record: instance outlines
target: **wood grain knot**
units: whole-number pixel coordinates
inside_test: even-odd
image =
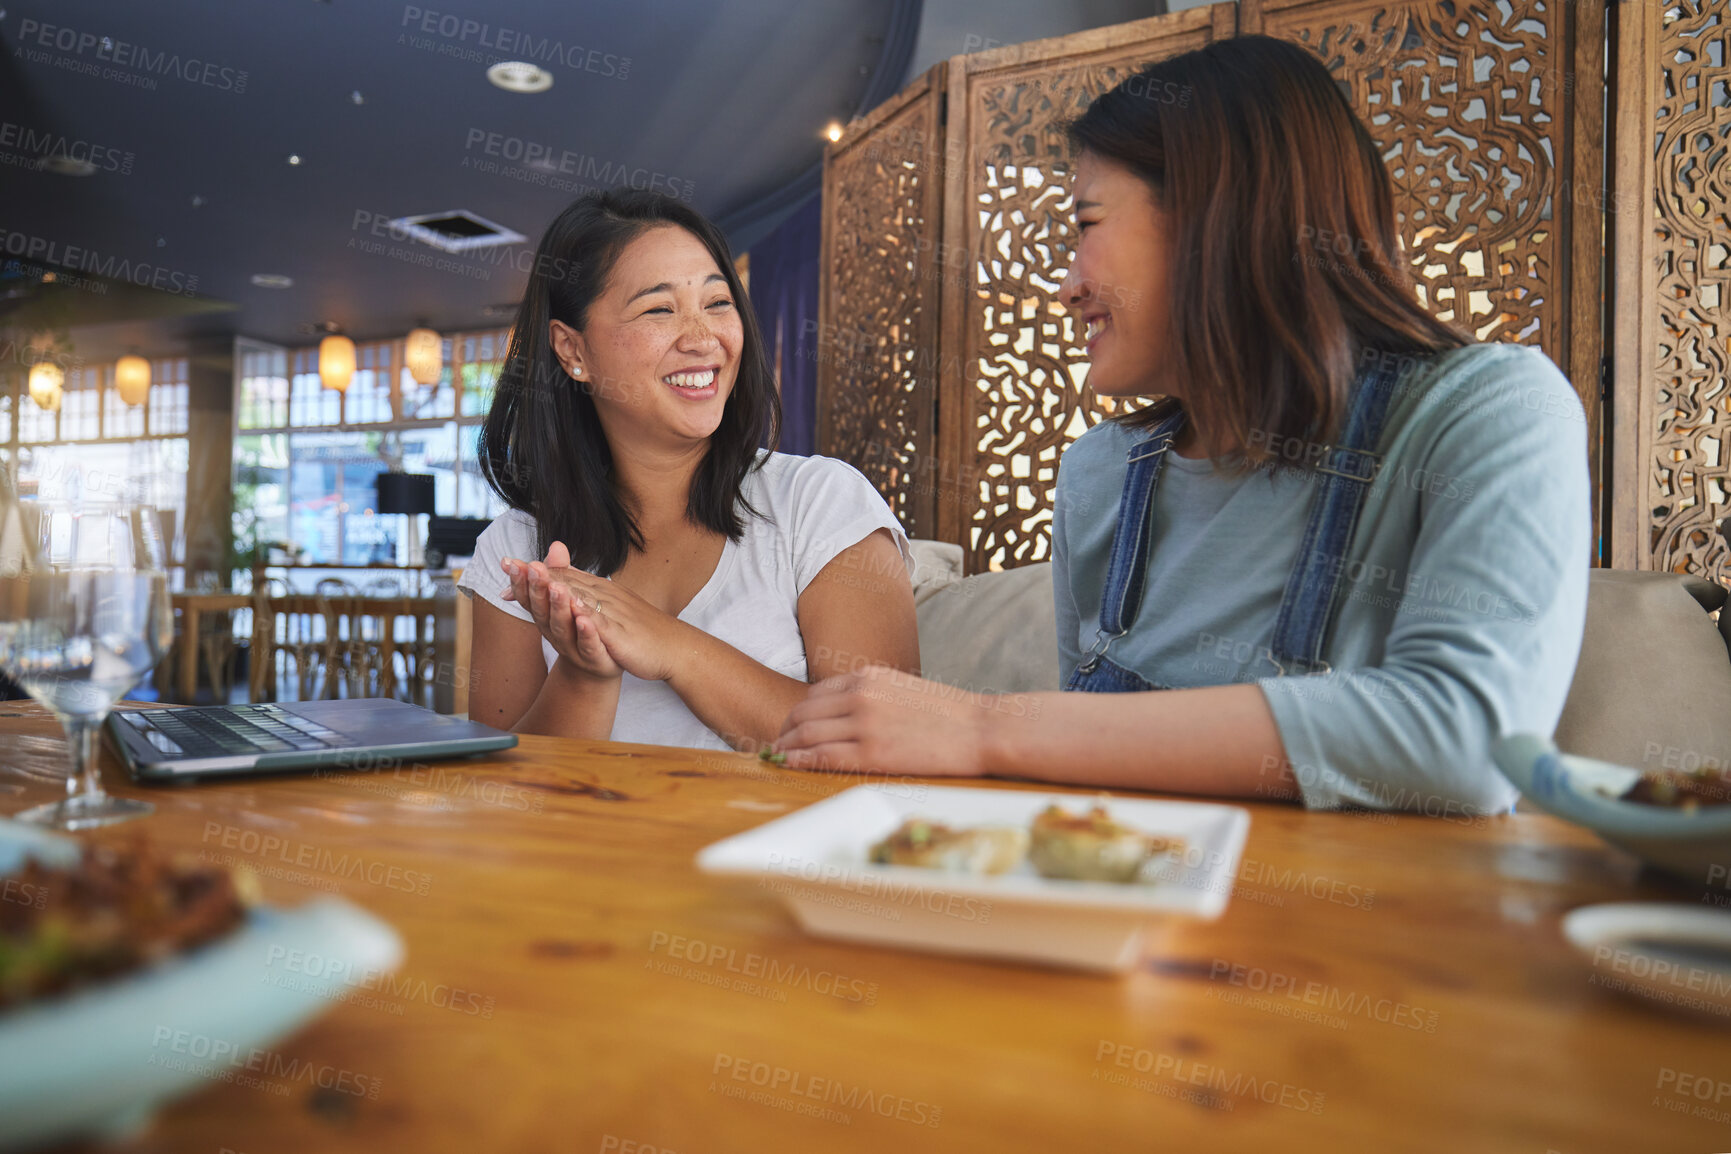
[[[526,788],[536,788],[552,792],[572,795],[593,797],[598,800],[615,802],[637,800],[629,795],[607,788],[586,783],[518,782]]]
[[[565,959],[604,959],[615,955],[615,946],[611,942],[599,940],[576,941],[553,939],[541,939],[530,943],[529,953],[534,957]]]
[[[308,1094],[305,1104],[308,1112],[328,1123],[338,1124],[351,1122],[357,1113],[357,1097],[353,1094],[340,1091],[336,1088],[316,1087]]]
[[[1203,979],[1211,979],[1213,971],[1213,962],[1196,959],[1161,958],[1150,958],[1144,964],[1144,968],[1149,972],[1165,977]]]

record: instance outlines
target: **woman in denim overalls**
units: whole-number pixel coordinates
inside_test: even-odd
[[[1087,333],[1088,386],[1101,397],[1157,399],[1089,432],[1067,449],[1055,507],[1054,561],[1065,694],[971,695],[882,669],[820,683],[789,715],[779,745],[791,766],[872,768],[911,774],[1007,774],[1071,783],[1300,799],[1313,806],[1506,809],[1514,792],[1492,769],[1487,749],[1502,730],[1554,727],[1581,644],[1590,527],[1583,422],[1570,384],[1535,350],[1480,344],[1421,305],[1398,236],[1390,178],[1379,150],[1322,64],[1301,46],[1250,35],[1156,62],[1098,99],[1068,130],[1078,158],[1073,198],[1077,233],[1060,293]],[[1165,638],[1208,614],[1257,639],[1254,664],[1208,681],[1176,666]],[[1156,497],[1176,458],[1185,458],[1186,483],[1162,504]],[[1244,486],[1285,484],[1279,507]]]

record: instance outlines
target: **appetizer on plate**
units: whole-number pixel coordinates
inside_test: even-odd
[[[1691,771],[1663,770],[1645,772],[1622,796],[1622,800],[1652,805],[1677,808],[1689,813],[1703,806],[1731,804],[1731,777],[1724,771],[1702,767]]]
[[[873,863],[915,866],[957,873],[992,875],[1004,873],[1019,863],[1027,851],[1029,837],[1026,830],[1015,827],[988,827],[960,830],[923,819],[909,818],[889,836],[871,847],[870,859]]]
[[[6,880],[10,900],[0,903],[0,1010],[38,998],[62,993],[93,980],[112,978],[222,937],[242,924],[256,883],[250,874],[233,875],[226,869],[175,860],[141,842],[124,851],[98,846],[89,848],[74,867],[50,867],[32,859]]]
[[[1185,845],[1180,838],[1150,836],[1114,821],[1103,805],[1096,805],[1084,815],[1074,815],[1057,805],[1051,805],[1036,816],[1032,824],[1029,860],[1041,875],[1052,878],[1127,883],[1136,881],[1146,863],[1155,857],[1180,855]]]

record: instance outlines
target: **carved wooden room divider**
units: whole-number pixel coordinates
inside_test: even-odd
[[[935,480],[919,471],[922,463],[934,462],[938,349],[938,293],[928,277],[939,236],[944,186],[942,135],[945,64],[940,64],[849,127],[845,136],[826,150],[823,175],[819,334],[805,346],[818,358],[818,452],[850,461],[878,486],[911,536],[936,537]]]
[[[1617,147],[1613,207],[1615,260],[1614,403],[1609,452],[1612,467],[1611,558],[1617,567],[1669,570],[1729,581],[1727,548],[1713,526],[1726,515],[1731,372],[1731,0],[1622,0],[1616,17],[1614,111]]]
[[[1080,332],[1056,293],[1071,236],[1070,167],[1061,123],[1146,63],[1233,35],[1257,32],[1303,43],[1328,63],[1384,152],[1396,185],[1402,238],[1425,304],[1486,340],[1512,340],[1541,346],[1575,383],[1588,413],[1590,444],[1598,444],[1602,342],[1603,161],[1602,86],[1603,11],[1594,4],[1544,0],[1245,0],[949,59],[847,130],[826,154],[819,385],[819,451],[852,461],[878,484],[912,533],[960,543],[969,573],[1048,559],[1052,492],[1063,446],[1112,410],[1088,389]]]

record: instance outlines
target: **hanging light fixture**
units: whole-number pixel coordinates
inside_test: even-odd
[[[345,392],[354,374],[356,363],[356,348],[351,339],[338,333],[323,338],[319,345],[318,370],[323,387],[340,392]]]
[[[438,333],[422,326],[406,334],[404,355],[405,363],[412,379],[418,384],[424,386],[437,384],[442,371],[442,339]]]
[[[128,354],[116,362],[114,373],[115,388],[122,401],[130,407],[145,404],[151,384],[151,368],[149,362],[141,356]]]
[[[52,412],[59,410],[64,380],[64,371],[59,365],[49,361],[42,361],[31,367],[28,380],[28,387],[31,398],[43,410]]]

